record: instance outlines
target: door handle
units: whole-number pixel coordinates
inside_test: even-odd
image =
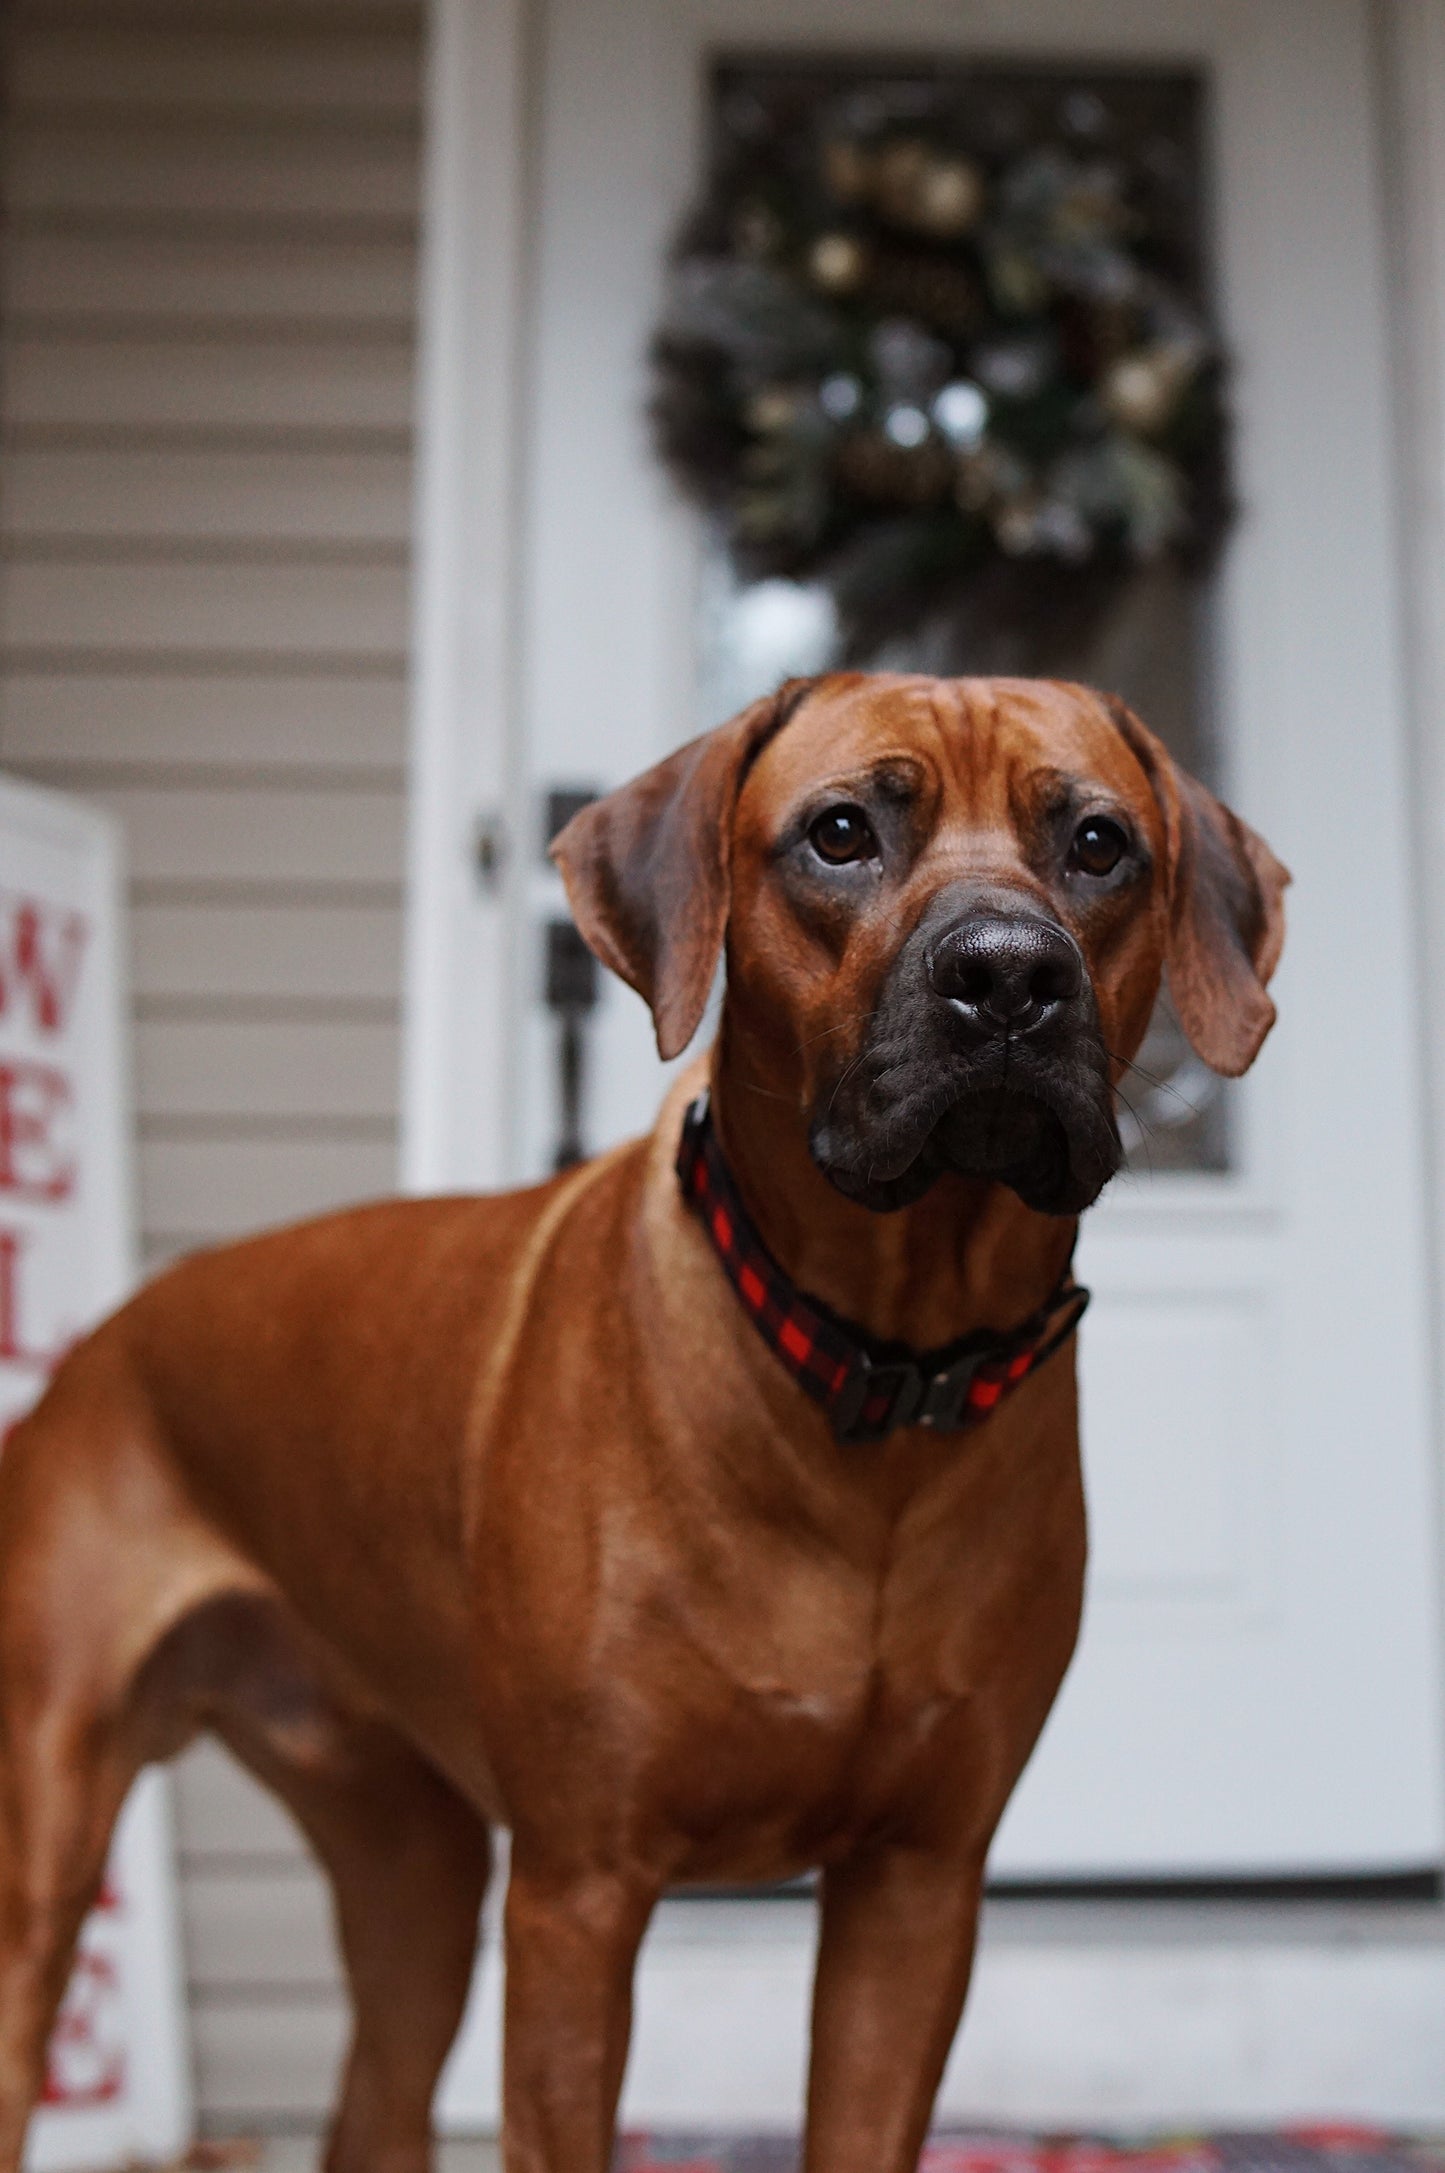
[[[584,1159],[586,1151],[583,1138],[582,1113],[585,1082],[585,1025],[598,1000],[598,963],[571,920],[558,917],[546,925],[545,1001],[558,1020],[559,1132],[553,1158],[554,1170],[561,1171]]]
[[[478,814],[474,823],[472,841],[472,863],[478,885],[484,893],[494,896],[500,892],[507,858],[508,842],[506,825],[500,810],[486,809]]]
[[[571,920],[558,916],[547,921],[545,933],[545,1003],[558,1019],[557,1053],[558,1073],[558,1135],[553,1157],[553,1169],[560,1172],[585,1158],[583,1109],[586,1079],[586,1021],[598,1002],[598,963]],[[575,786],[548,790],[545,803],[544,842],[547,846],[575,815],[597,796],[591,789]]]

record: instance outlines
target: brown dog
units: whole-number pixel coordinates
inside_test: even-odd
[[[1193,1045],[1220,1072],[1243,1071],[1269,1028],[1285,874],[1263,843],[1188,778],[1123,707],[1063,684],[839,676],[783,690],[578,817],[556,848],[586,938],[651,1004],[664,1054],[691,1039],[725,943],[728,985],[711,1078],[710,1172],[685,1200],[673,1167],[691,1083],[670,1096],[654,1134],[528,1192],[366,1207],[180,1263],[74,1352],[0,1464],[0,2169],[13,2170],[74,1940],[131,1776],[210,1727],[290,1804],[331,1874],[356,2026],[329,2158],[337,2173],[425,2166],[431,2094],[469,1983],[492,1824],[511,1829],[504,2114],[509,2173],[603,2173],[626,2056],[633,1959],[652,1906],[673,1883],[823,1873],[806,2160],[809,2173],[903,2173],[914,2165],[967,1985],[985,1851],[1073,1650],[1086,1552],[1070,1345],[1073,1224],[1118,1163],[1111,1090],[1144,1031],[1164,964]],[[921,1370],[885,1346],[861,1420],[787,1311],[813,1335],[934,1352]],[[719,1183],[744,1206],[719,1220]]]

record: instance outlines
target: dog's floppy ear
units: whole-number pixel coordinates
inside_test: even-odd
[[[593,953],[641,995],[652,1010],[659,1053],[669,1059],[686,1047],[700,1024],[721,950],[730,902],[730,835],[733,806],[749,763],[807,693],[811,682],[792,681],[723,725],[693,741],[633,781],[581,810],[553,841],[550,854],[561,870],[574,920]]]
[[[1121,701],[1110,698],[1107,704],[1114,721],[1147,774],[1163,817],[1166,837],[1169,923],[1166,960],[1170,991],[1181,1023],[1195,1052],[1215,1071],[1233,1078],[1248,1069],[1276,1018],[1275,1007],[1265,991],[1280,956],[1284,935],[1283,892],[1292,878],[1262,839],[1174,762],[1161,743]]]

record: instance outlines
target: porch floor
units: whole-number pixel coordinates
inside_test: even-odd
[[[317,2173],[323,2141],[319,2133],[268,2136],[262,2140],[259,2156],[247,2173]],[[437,2154],[437,2173],[502,2173],[499,2146],[492,2140],[459,2138],[441,2141]]]
[[[1445,2136],[1445,1906],[1418,1901],[1051,1901],[996,1897],[987,1906],[965,2058],[952,2067],[937,2110],[940,2129],[966,2127],[982,2115],[1021,2130],[1133,2135],[1260,2129],[1303,2118],[1348,2120],[1431,2137]],[[778,2128],[794,2110],[812,1956],[812,1904],[802,1900],[730,1903],[672,1900],[661,1911],[648,1948],[655,2016],[696,2002],[699,1988],[746,1970],[757,1982],[765,2029],[744,2027],[724,2089],[707,2045],[684,2045],[699,2074],[683,2096],[665,2046],[642,2037],[635,2056],[634,2098],[657,2129]],[[268,2109],[255,2101],[211,2118],[212,2133],[268,2135],[258,2173],[312,2173],[315,2139],[296,2130],[271,2137]],[[499,2173],[494,2148],[469,2137],[444,2144],[438,2173]],[[474,2090],[453,2116],[485,2130],[496,2111],[488,2093]],[[739,2059],[758,2080],[740,2104],[734,2067]],[[1126,2072],[1119,2072],[1119,2045],[1133,2048]]]
[[[1285,2136],[1222,2139],[1222,2149],[1183,2140],[1157,2148],[1152,2160],[1142,2160],[1147,2173],[1222,2173],[1251,2173],[1251,2167],[1267,2173],[1445,2173],[1445,2137],[1398,2139],[1340,2128]],[[256,2159],[246,2159],[253,2173],[315,2173],[322,2141],[317,2134],[298,2134],[266,2138]],[[502,2173],[499,2146],[492,2140],[471,2138],[445,2140],[439,2147],[437,2173]],[[716,2146],[728,2163],[762,2164],[758,2146],[736,2147],[732,2154],[720,2143]],[[990,2173],[1007,2173],[1006,2151]],[[1088,2173],[1090,2158],[1087,2152],[1080,2157],[1080,2173]],[[665,2147],[661,2156],[671,2165],[673,2152]],[[695,2141],[685,2154],[694,2166]],[[1018,2161],[1020,2173],[1029,2161],[1026,2154]],[[977,2145],[972,2145],[968,2156],[977,2161]],[[650,2153],[643,2153],[647,2165],[654,2163]],[[979,2173],[975,2161],[969,2173]]]

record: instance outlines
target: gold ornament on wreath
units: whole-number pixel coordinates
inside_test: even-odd
[[[1070,596],[1098,607],[1140,566],[1164,559],[1203,569],[1215,554],[1230,517],[1221,354],[1204,299],[1202,272],[1157,138],[1112,125],[1105,103],[1088,91],[1058,101],[1059,118],[999,138],[941,91],[917,119],[898,121],[885,97],[824,96],[805,114],[796,101],[754,99],[746,130],[722,143],[709,187],[685,224],[671,259],[665,309],[653,341],[653,423],[657,447],[683,489],[713,515],[742,578],[780,574],[832,589],[847,655],[858,659],[935,611],[940,594],[974,592],[1034,629],[1045,662],[1049,629]]]

